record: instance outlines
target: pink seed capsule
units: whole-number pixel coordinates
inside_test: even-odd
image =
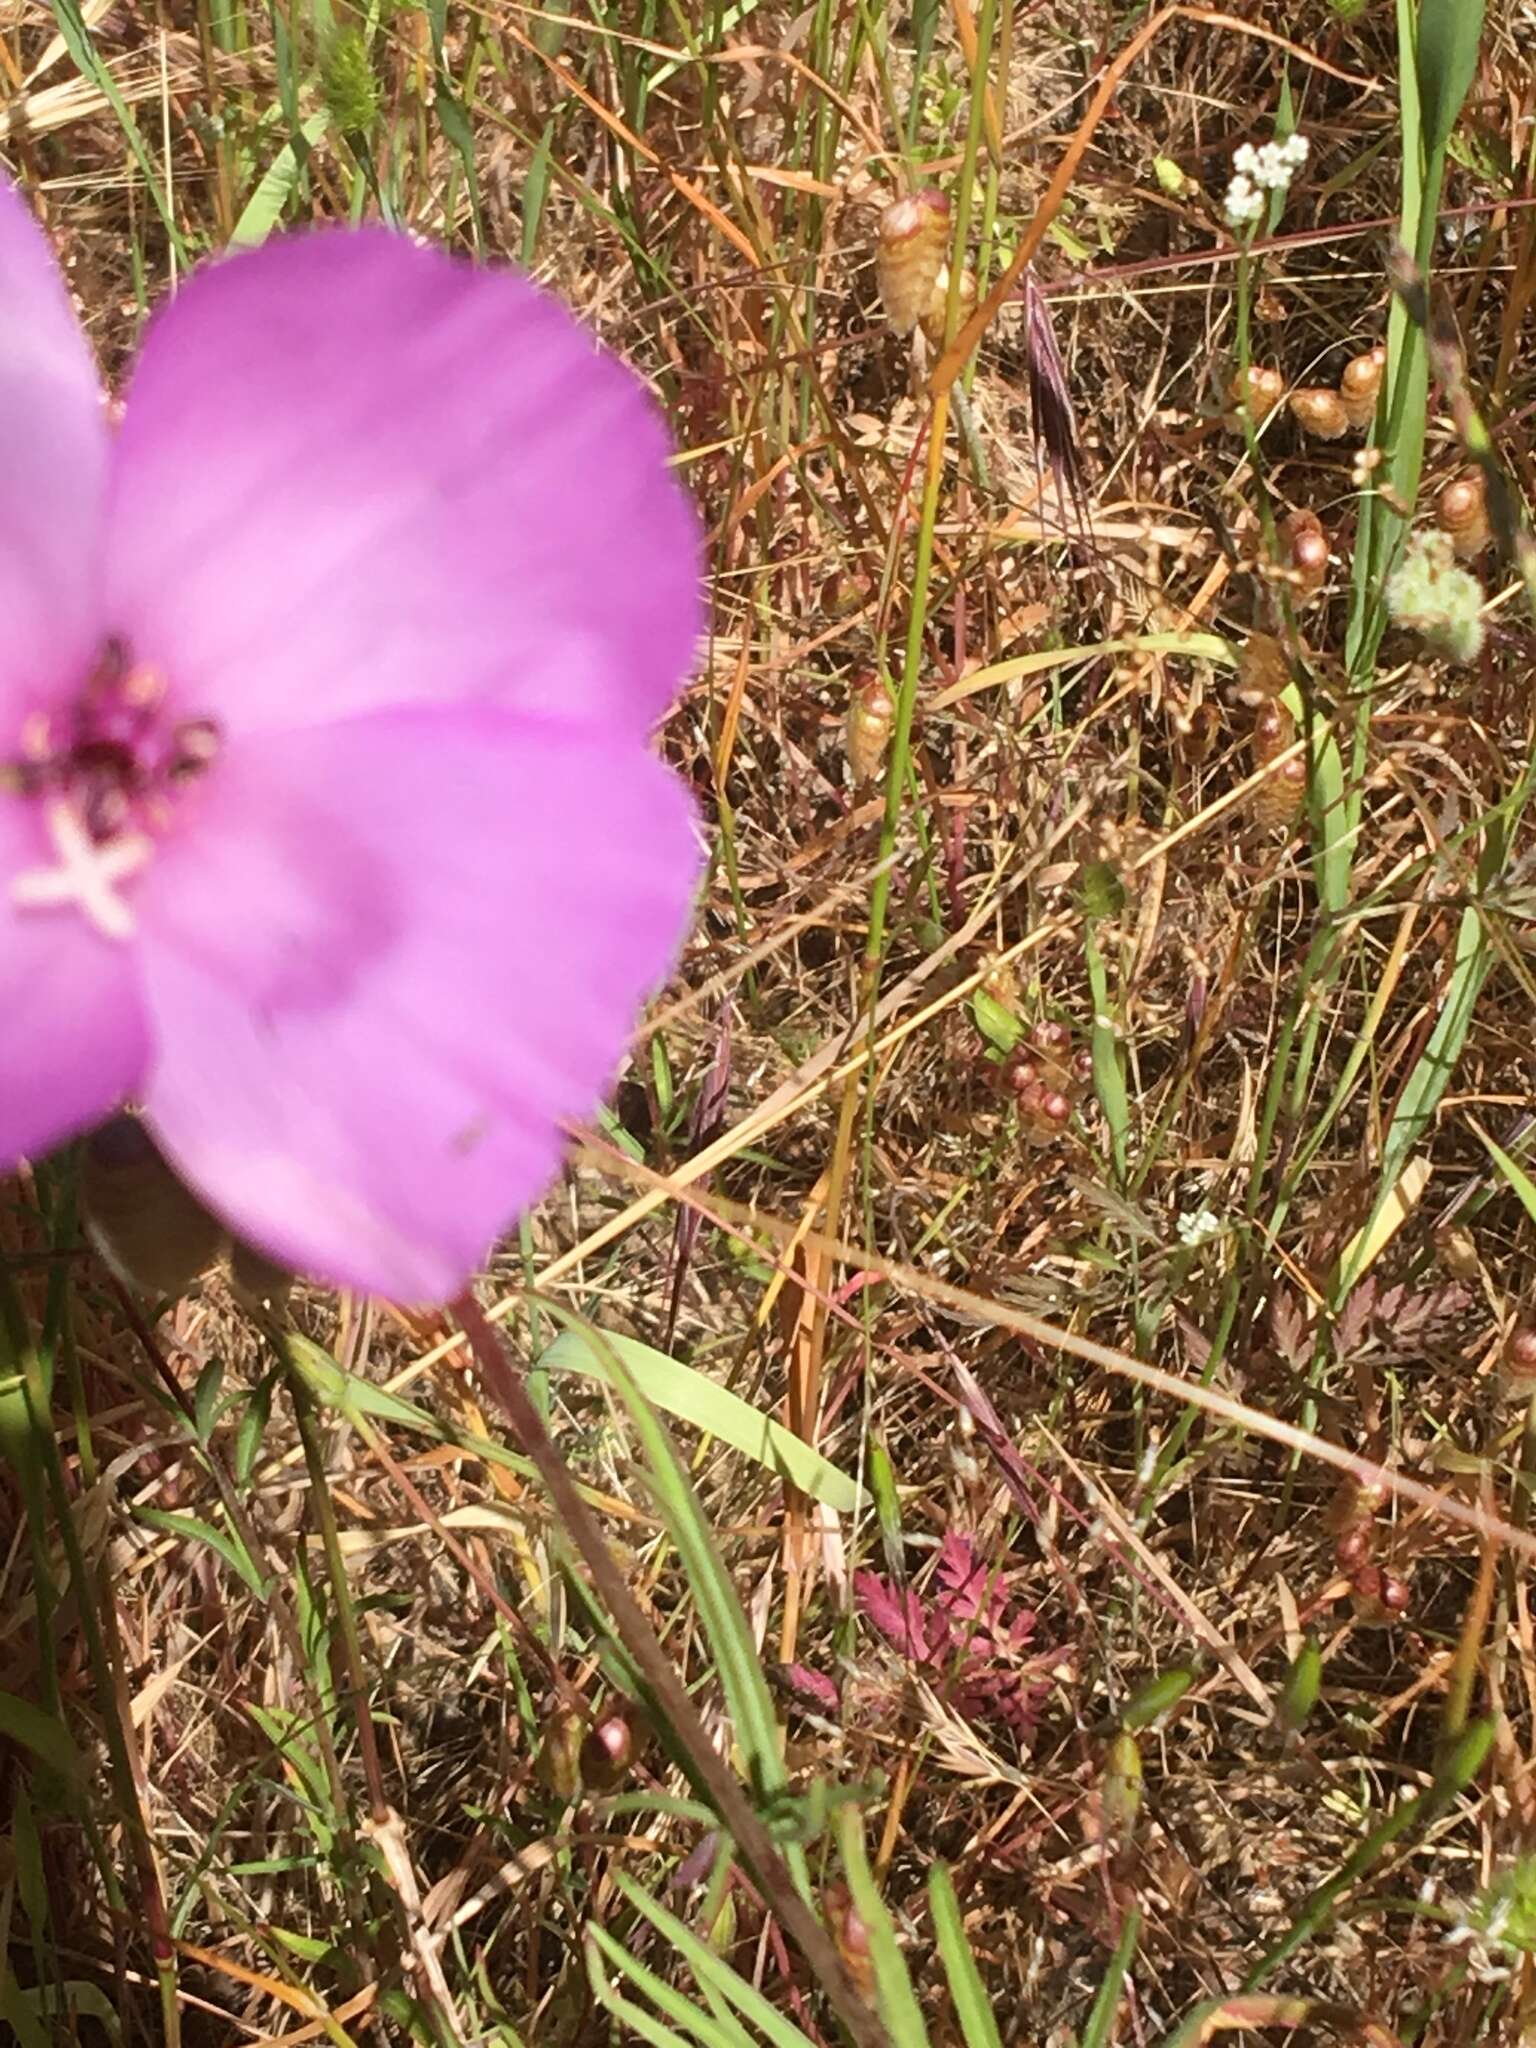
[[[599,1792],[611,1791],[626,1777],[636,1760],[637,1752],[631,1714],[628,1709],[613,1709],[604,1715],[588,1729],[580,1748],[580,1773],[582,1781],[589,1789]]]
[[[871,781],[878,775],[884,760],[894,722],[895,708],[892,698],[878,676],[871,675],[859,682],[850,696],[846,730],[846,751],[855,782],[859,786]]]
[[[950,204],[945,194],[934,188],[926,188],[885,208],[879,223],[876,259],[877,280],[882,304],[891,327],[899,335],[911,334],[932,305],[936,280],[944,262],[950,231]]]

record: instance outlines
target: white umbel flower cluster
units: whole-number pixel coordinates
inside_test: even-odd
[[[1263,214],[1268,193],[1284,193],[1308,157],[1310,146],[1307,137],[1296,131],[1281,142],[1269,142],[1256,149],[1251,143],[1240,146],[1233,155],[1234,174],[1225,195],[1224,212],[1232,227],[1245,227],[1257,222]]]

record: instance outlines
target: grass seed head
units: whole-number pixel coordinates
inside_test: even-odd
[[[878,676],[870,675],[855,684],[849,703],[846,732],[846,751],[856,785],[866,784],[877,776],[884,761],[894,723],[895,707],[889,691]]]
[[[948,263],[941,263],[920,322],[923,334],[932,347],[937,350],[942,348],[946,337],[946,314],[950,279]],[[977,298],[976,278],[972,269],[968,265],[961,271],[958,292],[957,322],[962,326],[974,309]]]
[[[1449,538],[1459,560],[1468,561],[1480,554],[1490,537],[1484,473],[1478,468],[1469,468],[1448,482],[1439,492],[1436,504],[1437,525]]]
[[[1241,413],[1245,411],[1255,425],[1260,425],[1283,400],[1285,385],[1284,377],[1277,368],[1251,364],[1246,373],[1237,371],[1229,384],[1228,395],[1236,411],[1237,424],[1241,426]]]
[[[1341,439],[1349,430],[1350,422],[1340,391],[1327,387],[1300,387],[1291,394],[1289,403],[1292,416],[1306,433],[1327,440]]]
[[[944,265],[950,230],[950,204],[945,194],[934,188],[925,188],[886,207],[879,222],[876,258],[877,281],[883,307],[892,329],[899,335],[908,335],[918,326],[932,305],[936,280]]]
[[[1249,635],[1239,658],[1235,694],[1238,702],[1248,706],[1259,706],[1277,698],[1290,681],[1290,665],[1284,648],[1276,636],[1256,630]]]
[[[1386,348],[1379,344],[1354,358],[1347,364],[1340,380],[1339,395],[1350,428],[1358,432],[1370,427],[1375,415],[1386,359]]]
[[[1280,528],[1286,564],[1298,601],[1304,603],[1318,594],[1327,579],[1330,552],[1328,536],[1316,514],[1309,509],[1303,508],[1291,513]]]

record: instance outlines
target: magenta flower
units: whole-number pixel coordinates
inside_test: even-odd
[[[296,1271],[415,1302],[445,1299],[559,1167],[561,1119],[590,1113],[620,1057],[639,1005],[676,960],[700,866],[689,799],[646,742],[687,675],[699,630],[697,525],[665,466],[665,435],[640,385],[553,301],[510,273],[482,271],[381,229],[308,231],[201,269],[150,325],[116,431],[50,251],[16,193],[0,181],[0,1171],[137,1102],[168,1159],[231,1230]]]

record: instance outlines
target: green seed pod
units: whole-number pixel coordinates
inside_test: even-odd
[[[121,1114],[99,1128],[84,1142],[79,1193],[84,1223],[92,1244],[114,1274],[130,1288],[156,1299],[176,1299],[217,1260],[224,1245],[225,1230],[167,1164],[144,1124],[134,1116]]]
[[[585,1726],[582,1717],[570,1707],[557,1707],[549,1717],[536,1761],[536,1775],[540,1784],[558,1799],[568,1801],[575,1798],[581,1787],[581,1756]]]
[[[1117,1846],[1126,1846],[1134,1830],[1142,1802],[1143,1774],[1139,1748],[1134,1736],[1122,1730],[1111,1740],[1106,1755],[1100,1795],[1105,1839]]]
[[[1121,1730],[1132,1731],[1147,1727],[1179,1702],[1195,1682],[1195,1673],[1186,1666],[1159,1674],[1136,1692],[1121,1715]]]
[[[1322,1654],[1317,1638],[1309,1632],[1285,1679],[1278,1704],[1281,1723],[1288,1732],[1299,1732],[1310,1716],[1319,1695],[1322,1670]]]

